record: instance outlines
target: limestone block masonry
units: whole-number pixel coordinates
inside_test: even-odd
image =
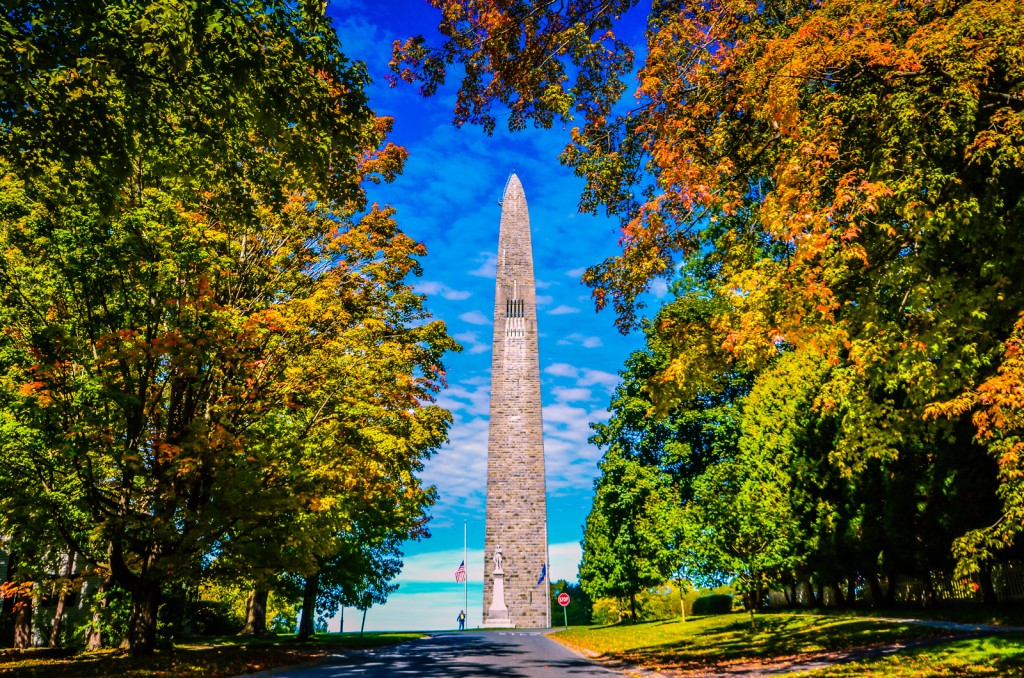
[[[484,573],[484,626],[488,625],[488,613],[493,597],[492,559],[496,546],[503,550],[504,596],[508,618],[517,628],[549,627],[549,577],[538,583],[548,563],[544,452],[541,406],[536,299],[529,217],[525,195],[520,180],[513,172],[506,185],[502,203],[497,260],[488,451]]]

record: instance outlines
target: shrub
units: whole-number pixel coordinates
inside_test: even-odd
[[[231,610],[231,606],[226,602],[202,600],[192,604],[188,615],[189,629],[194,636],[208,636],[229,635],[238,633],[244,625],[244,620]]]
[[[693,603],[692,612],[696,615],[708,615],[727,614],[732,611],[733,597],[727,594],[713,594],[697,598]]]
[[[622,617],[619,602],[613,598],[600,598],[593,605],[591,619],[594,624],[601,625],[616,624]]]

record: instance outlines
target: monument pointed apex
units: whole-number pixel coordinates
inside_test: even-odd
[[[525,196],[521,182],[514,170],[510,174],[506,183],[504,194],[505,199],[513,195],[521,195]]]

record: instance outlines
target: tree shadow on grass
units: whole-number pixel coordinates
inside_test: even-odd
[[[923,627],[885,624],[866,619],[846,618],[823,618],[812,621],[805,617],[778,615],[756,618],[756,630],[750,630],[749,617],[737,615],[734,620],[708,628],[698,629],[677,640],[624,651],[607,653],[611,658],[630,663],[648,666],[668,666],[685,670],[697,670],[749,662],[758,662],[863,648],[920,638],[948,636],[948,632]]]

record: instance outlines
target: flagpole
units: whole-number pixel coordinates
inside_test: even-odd
[[[464,595],[465,599],[464,603],[464,607],[466,618],[466,627],[468,628],[469,615],[468,600],[468,558],[467,535],[467,525],[468,519],[464,519],[464,562],[466,566],[466,576],[464,579]]]

